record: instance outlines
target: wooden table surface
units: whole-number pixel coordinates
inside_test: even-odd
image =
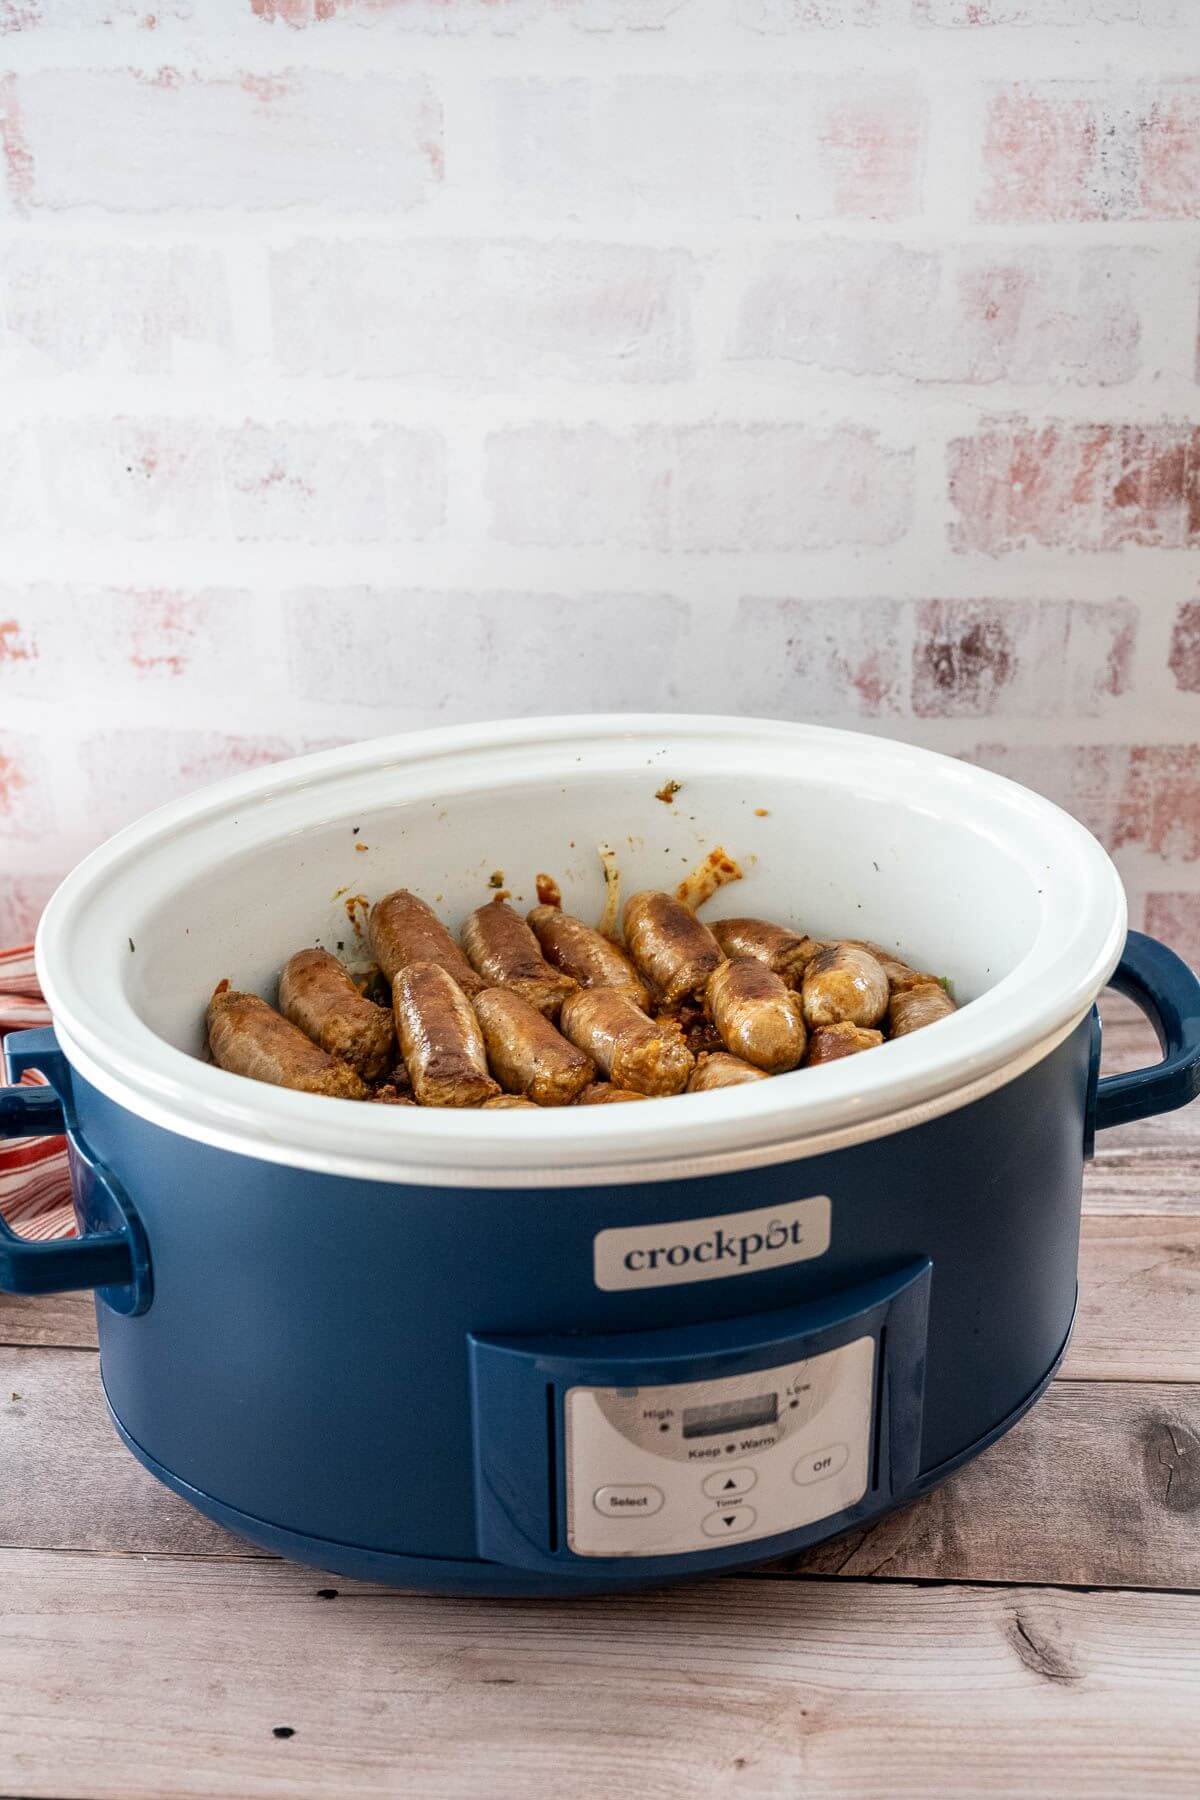
[[[333,1796],[508,1797],[824,1796],[1199,1795],[1200,1779],[1200,1106],[1108,1135],[1087,1178],[1078,1327],[1060,1379],[1016,1430],[932,1495],[880,1523],[763,1570],[625,1598],[551,1602],[444,1599],[394,1593],[278,1561],[232,1539],[156,1484],[120,1446],[102,1410],[89,1300],[0,1301],[0,1797]],[[1152,1039],[1122,1002],[1106,1004],[1106,1067],[1152,1061]]]

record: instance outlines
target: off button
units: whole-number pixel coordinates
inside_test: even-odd
[[[620,1484],[602,1486],[595,1492],[593,1504],[598,1512],[608,1517],[633,1516],[649,1516],[657,1513],[665,1503],[662,1490],[653,1485]]]
[[[793,1480],[799,1485],[809,1485],[837,1475],[845,1467],[849,1457],[849,1451],[847,1445],[841,1444],[826,1447],[802,1457],[793,1470]]]

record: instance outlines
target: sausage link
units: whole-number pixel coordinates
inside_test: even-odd
[[[687,1092],[692,1093],[714,1090],[767,1079],[765,1072],[734,1055],[722,1051],[702,1054],[698,1059],[695,1071],[688,1083]]]
[[[596,1071],[590,1056],[565,1039],[552,1024],[515,989],[497,987],[486,990],[476,997],[475,1004],[492,1070],[509,1094],[526,1095],[538,1106],[570,1105],[594,1078]]]
[[[398,889],[377,901],[370,911],[368,929],[372,953],[389,982],[394,983],[400,971],[417,963],[433,963],[443,968],[470,999],[488,984],[472,968],[459,947],[428,905],[408,890]]]
[[[790,987],[798,988],[808,963],[824,946],[822,942],[761,919],[740,917],[714,920],[710,929],[725,955],[731,959],[752,958],[764,963]]]
[[[486,1053],[480,1026],[472,1007],[453,977],[437,963],[419,962],[398,971],[393,988],[393,1005],[402,1051],[418,1103],[427,1106],[473,1107],[499,1094],[499,1086],[488,1074]]]
[[[502,1094],[482,1102],[481,1110],[519,1109],[540,1110],[536,1103],[521,1095],[509,1094]]]
[[[728,1052],[771,1075],[796,1068],[803,1058],[807,1036],[799,997],[764,963],[750,958],[723,962],[710,976],[706,992],[706,1006]]]
[[[531,910],[526,920],[533,931],[548,962],[572,978],[582,987],[616,988],[625,992],[643,1010],[649,1005],[649,995],[633,964],[621,949],[584,922],[551,904],[543,904]]]
[[[648,1019],[623,992],[613,989],[580,989],[563,1004],[561,1028],[576,1046],[587,1053],[614,1085],[648,1095],[674,1095],[683,1090],[694,1066],[694,1059],[677,1031]]]
[[[838,1022],[815,1028],[809,1038],[806,1066],[812,1067],[877,1047],[885,1041],[880,1030],[863,1028],[848,1022]]]
[[[900,959],[886,948],[868,940],[843,940],[867,951],[876,958],[887,975],[891,993],[906,992],[914,988],[938,983],[938,977],[930,973],[920,971]]]
[[[585,1088],[579,1098],[577,1104],[583,1106],[646,1101],[648,1095],[615,1086],[610,1082],[597,1081]]]
[[[857,945],[837,943],[822,951],[808,965],[803,976],[802,991],[804,1019],[809,1028],[846,1021],[868,1029],[877,1026],[886,1013],[889,997],[889,986],[886,974],[875,957]]]
[[[215,1062],[223,1069],[255,1080],[308,1093],[362,1100],[368,1092],[358,1073],[312,1042],[300,1029],[256,995],[234,990],[223,983],[212,996],[207,1013],[208,1042]]]
[[[396,1037],[391,1011],[363,998],[348,972],[335,956],[317,947],[299,951],[286,962],[279,979],[278,1000],[280,1012],[330,1055],[340,1057],[368,1081],[378,1080],[390,1068],[395,1058]]]
[[[939,983],[931,982],[908,990],[894,993],[889,1006],[889,1029],[891,1037],[895,1038],[923,1028],[957,1011],[955,1002]]]
[[[488,987],[510,987],[546,1017],[555,1017],[565,997],[576,990],[577,983],[568,975],[550,966],[543,957],[536,936],[519,914],[500,899],[480,907],[466,920],[462,933],[462,945],[475,971],[483,977]]]
[[[721,948],[708,928],[677,898],[662,891],[645,890],[631,896],[624,909],[624,930],[627,947],[639,972],[650,981],[663,1005],[671,1006],[691,995],[701,995],[709,976],[722,960]]]

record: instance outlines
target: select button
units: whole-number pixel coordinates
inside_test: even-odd
[[[597,1511],[608,1517],[635,1516],[649,1516],[657,1513],[665,1503],[662,1490],[653,1485],[618,1484],[602,1486],[595,1493],[593,1502]]]

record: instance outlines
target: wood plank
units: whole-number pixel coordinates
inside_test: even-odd
[[[0,1293],[0,1344],[95,1348],[97,1341],[94,1299],[89,1291],[31,1297]]]
[[[1063,1375],[1078,1380],[1200,1382],[1200,1215],[1126,1217],[1104,1214],[1084,1217],[1081,1243],[1079,1307],[1073,1339],[1063,1366]]]
[[[14,1552],[0,1554],[0,1603],[6,1615],[0,1658],[6,1717],[0,1744],[0,1780],[6,1792],[87,1800],[178,1800],[194,1796],[422,1796],[422,1800],[526,1800],[531,1793],[575,1800],[620,1793],[647,1800],[699,1794],[765,1800],[802,1793],[861,1800],[1032,1793],[1095,1797],[1147,1792],[1192,1800],[1200,1783],[1200,1600],[1190,1596],[726,1581],[598,1602],[449,1601],[342,1582],[336,1600],[318,1599],[313,1575],[281,1563],[202,1564]]]
[[[786,1563],[792,1571],[913,1578],[1057,1583],[1154,1588],[1200,1588],[1200,1387],[1132,1383],[1060,1382],[1013,1432],[936,1492],[864,1532],[850,1533]],[[103,1409],[95,1361],[87,1353],[23,1349],[0,1354],[0,1467],[22,1469],[21,1482],[0,1483],[0,1543],[5,1547],[253,1557],[259,1553],[216,1528],[152,1479],[121,1446]]]

